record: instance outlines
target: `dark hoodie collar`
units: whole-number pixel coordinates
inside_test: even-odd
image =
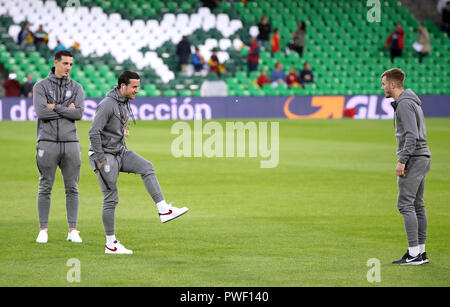
[[[128,103],[129,100],[128,99],[123,97],[120,92],[117,86],[115,88],[109,92],[108,92],[106,96],[112,98],[117,101],[121,103]]]
[[[55,75],[55,67],[52,67],[52,68],[49,74],[48,75],[48,79],[52,82],[58,85],[66,85],[70,80],[70,78],[69,77],[65,77],[59,78]]]
[[[120,103],[125,104],[134,123],[136,126],[136,121],[131,108],[130,106],[129,99],[123,97],[120,92],[117,86],[115,88],[109,92],[108,92],[106,96],[111,98]]]
[[[413,101],[418,105],[420,106],[421,104],[421,102],[417,95],[410,89],[406,89],[399,95],[398,99],[391,102],[392,107],[393,105],[394,110],[396,109],[398,105],[402,100],[409,99]]]

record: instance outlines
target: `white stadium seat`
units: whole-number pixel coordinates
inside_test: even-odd
[[[257,37],[259,33],[259,30],[257,26],[254,26],[250,27],[250,28],[249,32],[252,37]]]
[[[219,44],[219,48],[222,50],[226,50],[231,47],[232,47],[232,43],[230,39],[223,38],[225,39],[220,39]]]
[[[181,14],[165,13],[161,20],[135,20],[131,22],[122,18],[120,14],[116,13],[106,14],[101,7],[94,6],[90,8],[83,6],[77,8],[71,7],[60,8],[54,0],[24,0],[20,1],[0,0],[0,14],[6,14],[12,17],[15,24],[8,29],[9,34],[15,41],[20,30],[19,23],[28,20],[33,31],[38,29],[39,24],[43,24],[45,30],[49,32],[49,48],[56,48],[58,38],[67,47],[71,47],[75,41],[81,44],[80,50],[84,57],[95,53],[100,56],[109,53],[120,63],[127,59],[131,59],[139,68],[151,66],[163,81],[167,82],[176,76],[158,56],[155,50],[168,41],[176,44],[180,41],[182,36],[187,36],[199,29],[206,31],[216,29],[225,37],[218,41],[213,38],[206,39],[204,43],[199,46],[201,52],[206,59],[210,58],[213,48],[219,48],[218,56],[221,62],[228,60],[229,56],[226,50],[233,47],[237,48],[239,44],[236,40],[232,41],[227,38],[243,27],[242,20],[231,20],[227,14],[213,15],[208,7],[202,7],[190,15],[182,13]],[[140,50],[144,47],[148,47],[151,51],[142,54]],[[257,27],[251,27],[251,35],[257,34]]]

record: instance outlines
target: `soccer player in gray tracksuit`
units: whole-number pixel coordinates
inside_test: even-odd
[[[37,201],[40,229],[36,242],[41,243],[48,243],[48,222],[50,206],[51,194],[57,167],[61,168],[65,188],[67,217],[69,229],[67,240],[73,242],[81,243],[82,241],[77,230],[79,199],[78,190],[81,162],[81,150],[77,133],[76,121],[81,119],[84,111],[84,91],[80,84],[69,78],[69,74],[73,64],[73,57],[70,51],[63,50],[56,53],[54,60],[55,67],[53,67],[47,78],[36,83],[33,90],[33,103],[37,118],[37,152],[36,157],[39,174],[39,187]]]
[[[411,89],[403,90],[403,82],[406,75],[399,69],[395,68],[385,72],[382,76],[383,89],[388,97],[394,98],[392,105],[395,111],[395,134],[397,138],[398,149],[397,153],[398,161],[396,172],[398,179],[398,194],[397,207],[403,217],[408,243],[408,250],[402,258],[393,262],[394,264],[407,265],[418,265],[429,262],[425,249],[427,230],[427,217],[424,202],[425,177],[430,168],[431,153],[427,145],[425,122],[420,100]]]
[[[91,144],[89,151],[89,157],[91,165],[97,175],[99,183],[103,193],[103,200],[102,219],[106,236],[105,254],[132,254],[131,250],[125,248],[115,237],[115,209],[119,202],[117,180],[120,172],[132,173],[140,175],[148,192],[156,204],[159,211],[160,218],[163,223],[173,219],[187,212],[187,207],[178,208],[166,203],[155,173],[152,163],[127,148],[125,138],[128,134],[128,117],[132,115],[129,100],[134,99],[138,91],[140,83],[140,77],[136,72],[126,71],[119,76],[118,86],[111,90],[99,104],[89,133]]]

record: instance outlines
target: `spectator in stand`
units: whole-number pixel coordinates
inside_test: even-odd
[[[445,8],[446,4],[449,0],[439,0],[436,7],[438,14],[441,15],[443,9]]]
[[[187,73],[187,70],[191,53],[191,45],[190,43],[184,35],[181,40],[178,44],[176,49],[176,53],[179,59],[180,70],[184,73]]]
[[[300,84],[304,87],[306,83],[313,83],[315,82],[314,77],[314,75],[311,69],[310,64],[309,62],[305,62],[303,67],[303,71],[302,69],[299,74],[299,78]]]
[[[289,74],[286,77],[286,82],[289,88],[298,88],[301,86],[299,78],[297,74],[296,73],[296,68],[294,67],[292,67]]]
[[[250,72],[255,71],[258,69],[259,59],[260,50],[258,42],[256,38],[252,36],[249,46],[250,48],[247,55],[248,69],[248,73],[252,73]]]
[[[285,84],[286,82],[286,75],[283,69],[283,65],[281,62],[277,62],[274,69],[272,70],[271,75],[271,82],[273,87],[277,87],[280,84]]]
[[[58,51],[63,50],[67,50],[67,48],[62,44],[60,40],[57,40],[57,45],[54,50],[52,56],[53,58],[54,56]]]
[[[212,50],[212,54],[209,61],[208,62],[210,66],[210,71],[213,72],[217,73],[219,77],[220,77],[222,73],[226,71],[226,68],[220,62],[217,55],[217,48],[215,48]]]
[[[274,32],[271,38],[271,54],[273,58],[274,53],[279,52],[280,52],[280,31],[277,27],[275,30],[274,28]]]
[[[19,97],[20,95],[20,91],[21,85],[17,78],[16,74],[14,72],[10,72],[7,79],[4,80],[3,85],[3,86],[5,90],[5,97]]]
[[[197,74],[198,75],[203,69],[205,61],[203,56],[200,53],[200,49],[197,47],[193,56],[193,63],[195,74]]]
[[[264,84],[270,84],[271,82],[269,78],[267,76],[265,70],[261,70],[260,73],[259,77],[257,79],[257,84],[258,84],[260,88],[262,88]]]
[[[34,37],[33,34],[30,29],[30,24],[28,23],[26,23],[22,29],[20,31],[18,35],[18,43],[21,49],[23,49],[28,45],[32,45],[34,41]]]
[[[48,33],[44,31],[43,26],[41,23],[39,26],[39,30],[34,33],[34,43],[37,50],[43,45],[47,45],[48,43]]]
[[[260,23],[256,26],[258,26],[259,33],[257,37],[258,43],[259,45],[263,47],[267,50],[268,48],[268,43],[271,30],[271,24],[268,23],[268,19],[267,16],[263,16],[262,15]]]
[[[447,36],[450,37],[450,1],[448,1],[447,0],[446,5],[442,10],[441,18],[442,24],[442,30],[447,33]]]
[[[80,50],[80,43],[78,42],[74,42],[72,46],[72,47],[69,48],[69,52],[70,50],[73,55],[79,54],[78,53]]]
[[[202,0],[201,3],[202,1],[202,6],[204,7],[208,7],[211,11],[217,8],[218,6],[217,1],[215,0]]]
[[[424,24],[419,24],[418,29],[418,37],[417,42],[421,48],[418,52],[419,56],[419,62],[421,63],[423,62],[423,58],[427,56],[431,51],[431,46],[430,41],[429,34],[427,30],[423,25]]]
[[[288,44],[288,48],[295,51],[299,54],[300,57],[302,57],[304,48],[305,46],[306,26],[304,22],[302,21],[298,23],[298,27],[296,31],[295,33],[294,31],[292,38],[293,42]]]
[[[402,51],[404,47],[404,37],[405,33],[403,29],[402,28],[400,23],[396,23],[396,27],[391,33],[388,38],[385,42],[385,48],[390,50],[390,55],[392,64],[394,61],[395,57],[401,57],[402,55]]]
[[[33,88],[35,83],[31,74],[27,74],[27,80],[23,85],[20,90],[20,96],[23,97],[32,97],[33,92]]]

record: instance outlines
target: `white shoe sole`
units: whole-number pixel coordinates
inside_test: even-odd
[[[83,243],[83,241],[80,237],[80,240],[72,240],[72,237],[69,233],[67,236],[67,241],[74,243]]]
[[[109,254],[113,255],[113,254],[117,255],[124,254],[133,254],[133,251],[125,252],[114,252],[107,249],[105,249],[105,254]]]
[[[421,265],[425,262],[422,261],[420,262],[415,262],[403,263],[399,264],[402,266],[413,265]]]
[[[82,241],[74,241],[70,239],[67,239],[68,242],[77,243],[82,243]]]
[[[179,209],[181,210],[176,213],[173,213],[169,215],[160,215],[161,222],[164,223],[165,223],[174,219],[186,213],[189,209],[185,207]]]
[[[73,239],[69,236],[68,235],[67,240],[68,242],[77,243],[82,243],[82,240],[71,240]]]

